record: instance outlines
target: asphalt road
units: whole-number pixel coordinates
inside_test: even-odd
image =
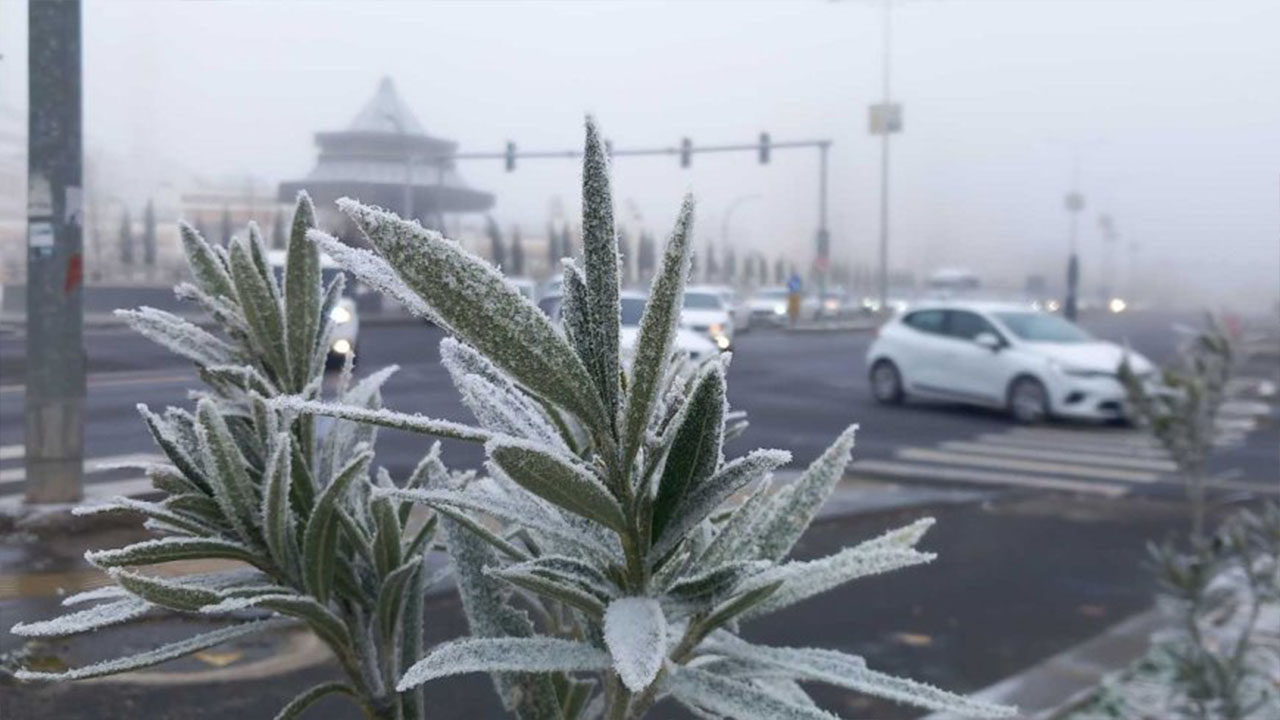
[[[787,333],[776,330],[758,330],[740,336],[729,376],[731,405],[748,413],[750,428],[727,450],[734,455],[760,446],[792,450],[797,468],[814,458],[850,423],[860,423],[856,459],[890,460],[906,446],[931,453],[946,443],[1020,432],[1001,413],[949,404],[912,402],[897,408],[875,404],[867,386],[863,355],[872,338],[870,333]],[[90,372],[86,410],[86,459],[103,461],[155,450],[134,409],[139,402],[157,408],[172,404],[190,404],[185,392],[198,384],[188,364],[122,327],[86,332]],[[390,408],[459,421],[471,421],[439,363],[440,329],[413,323],[366,325],[361,336],[359,374],[395,364],[401,368],[385,387],[385,402]],[[0,447],[16,448],[22,445],[23,367],[24,339],[20,333],[0,334]],[[1088,323],[1102,337],[1126,342],[1158,361],[1169,358],[1176,340],[1169,327],[1182,317],[1138,313],[1098,318]],[[1219,453],[1218,466],[1267,483],[1276,479],[1276,455],[1263,440],[1272,434],[1251,433],[1245,445]],[[397,475],[408,472],[430,445],[430,438],[385,429],[378,437],[378,461]],[[482,460],[479,446],[445,441],[445,459],[452,467],[477,467]],[[11,449],[0,476],[0,496],[20,488],[20,460]],[[1105,449],[1117,430],[1068,426]],[[95,472],[85,476],[88,483],[120,479],[120,473]]]

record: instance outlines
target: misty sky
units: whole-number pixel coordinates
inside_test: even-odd
[[[430,133],[459,141],[463,150],[498,150],[509,139],[530,150],[578,147],[583,113],[592,111],[617,147],[749,141],[766,129],[777,139],[832,138],[831,223],[835,253],[872,265],[878,229],[879,144],[866,133],[866,106],[880,98],[881,11],[879,2],[848,2],[522,3],[85,2],[85,116],[89,143],[211,177],[257,176],[273,182],[305,175],[315,160],[312,132],[343,128],[387,73]],[[892,264],[921,272],[954,264],[1017,280],[1030,271],[1060,276],[1068,227],[1062,199],[1078,157],[1080,186],[1089,204],[1080,224],[1087,285],[1096,276],[1101,252],[1096,213],[1112,213],[1124,244],[1138,243],[1139,281],[1185,301],[1188,286],[1203,290],[1203,300],[1275,303],[1280,283],[1280,1],[905,0],[894,9],[893,95],[905,104],[906,131],[892,141]],[[817,221],[817,159],[815,151],[789,151],[762,168],[753,155],[694,157],[694,168],[681,171],[675,158],[621,158],[614,167],[618,210],[665,234],[685,189],[700,197],[700,238],[720,240],[724,208],[738,195],[761,195],[735,212],[730,232],[745,247],[790,249],[807,259]],[[496,218],[535,233],[545,224],[552,195],[577,215],[578,167],[568,160],[526,161],[510,175],[496,162],[470,162],[460,169],[472,185],[497,194]],[[25,108],[25,3],[0,0],[0,105]]]

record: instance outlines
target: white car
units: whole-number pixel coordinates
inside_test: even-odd
[[[910,394],[1007,409],[1017,422],[1032,423],[1052,417],[1117,421],[1129,419],[1126,393],[1116,374],[1127,350],[1114,343],[1098,340],[1066,319],[1016,304],[967,302],[938,302],[919,304],[882,325],[866,356],[873,396],[882,403],[897,403]],[[1139,377],[1154,378],[1153,364],[1136,352],[1128,351],[1130,366]]]
[[[686,288],[680,323],[681,327],[706,336],[719,350],[728,350],[732,346],[735,328],[729,305],[725,301],[721,289],[716,287],[691,286]]]
[[[330,338],[330,345],[327,365],[332,366],[341,366],[348,355],[355,356],[358,348],[360,321],[355,301],[347,293],[352,288],[349,281],[344,292],[330,312],[334,325]],[[320,264],[323,287],[327,288],[334,278],[343,271],[331,257],[321,253]],[[286,263],[287,250],[268,250],[267,261],[278,281],[283,285],[283,270]]]
[[[750,308],[738,295],[736,290],[729,286],[716,286],[715,290],[719,291],[733,321],[735,333],[741,333],[748,332],[750,328],[751,313]]]
[[[784,287],[764,287],[755,291],[747,304],[753,321],[758,323],[776,325],[786,322],[787,314],[788,290]]]
[[[645,294],[625,291],[620,294],[620,347],[624,358],[628,363],[634,354],[638,339],[640,322],[643,315],[646,299]],[[678,328],[674,341],[675,347],[696,363],[718,354],[718,348],[703,336],[683,328]],[[560,325],[562,299],[561,295],[549,295],[540,299],[537,304],[556,324]]]

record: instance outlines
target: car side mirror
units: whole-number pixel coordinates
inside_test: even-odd
[[[972,339],[974,343],[995,352],[999,351],[1004,346],[999,337],[990,332],[981,332]]]

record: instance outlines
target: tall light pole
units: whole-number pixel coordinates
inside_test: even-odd
[[[902,105],[890,102],[891,92],[890,80],[891,76],[892,0],[884,0],[882,36],[882,102],[870,107],[870,132],[881,136],[880,209],[879,258],[878,279],[879,308],[888,308],[889,261],[888,257],[889,235],[889,180],[890,158],[890,135],[902,131]]]
[[[1065,206],[1069,214],[1069,254],[1067,271],[1066,296],[1064,304],[1064,314],[1066,318],[1073,321],[1077,318],[1078,302],[1079,267],[1077,243],[1078,225],[1078,215],[1085,208],[1084,197],[1079,191],[1073,189],[1065,197]]]
[[[63,2],[34,2],[29,5],[29,58],[27,252],[28,257],[25,422],[26,502],[72,502],[81,500],[84,438],[83,415],[86,386],[83,340],[83,254],[81,8],[79,0]]]

